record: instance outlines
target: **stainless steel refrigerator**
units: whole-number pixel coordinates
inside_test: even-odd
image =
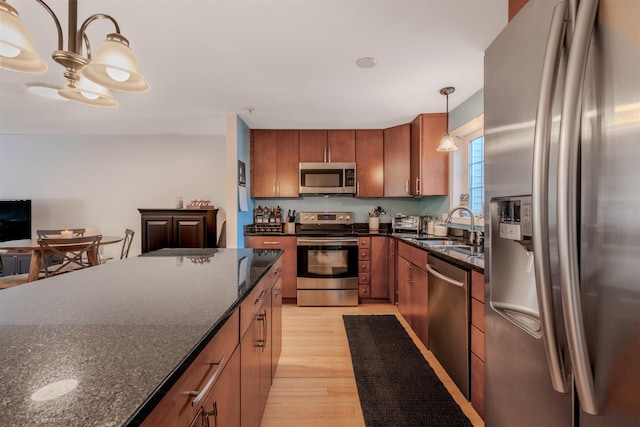
[[[485,155],[486,217],[490,219],[486,244],[485,367],[485,419],[487,427],[516,426],[560,426],[601,427],[640,426],[640,0],[530,0],[485,52]]]

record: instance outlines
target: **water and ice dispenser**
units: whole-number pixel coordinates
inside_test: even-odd
[[[490,303],[493,309],[534,337],[541,338],[541,332],[533,260],[532,201],[531,195],[491,199],[491,221],[490,268]]]

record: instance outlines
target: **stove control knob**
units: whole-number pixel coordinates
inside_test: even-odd
[[[341,220],[345,219],[344,218],[343,214],[342,216],[341,214],[338,219]]]
[[[350,221],[350,215],[346,215],[344,219],[348,221],[349,219]]]

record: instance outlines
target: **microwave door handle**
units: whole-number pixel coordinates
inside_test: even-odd
[[[541,84],[537,109],[534,135],[532,204],[533,208],[532,222],[534,239],[533,243],[536,289],[539,306],[543,342],[553,390],[563,393],[569,393],[569,382],[564,371],[562,358],[557,340],[553,304],[550,268],[548,211],[549,157],[553,104],[560,60],[566,27],[567,3],[563,2],[555,6],[551,22],[543,64]]]
[[[578,260],[579,255],[576,218],[577,206],[577,196],[578,152],[582,104],[582,94],[592,33],[598,8],[598,0],[581,0],[578,8],[574,33],[568,58],[561,117],[558,162],[558,189],[557,196],[560,285],[565,327],[578,398],[581,408],[588,414],[599,415],[599,410],[595,394],[594,378],[588,349],[580,296],[580,282]]]

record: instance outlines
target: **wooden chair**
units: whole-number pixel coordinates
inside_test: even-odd
[[[133,238],[134,234],[135,234],[133,230],[129,229],[125,229],[125,237],[121,251],[120,259],[123,259],[128,257],[129,252],[130,248]]]
[[[67,230],[72,232],[73,237],[80,237],[84,236],[85,228],[78,228],[74,229],[62,229],[40,230],[36,230],[36,233],[39,239],[42,238],[49,238],[55,236],[60,236],[62,231],[67,231]]]
[[[87,268],[100,263],[99,258],[99,246],[102,235],[93,236],[64,238],[41,238],[38,240],[43,261],[43,266],[45,277],[48,277],[70,271]],[[51,257],[49,255],[62,259],[61,264],[53,264],[49,261]]]

